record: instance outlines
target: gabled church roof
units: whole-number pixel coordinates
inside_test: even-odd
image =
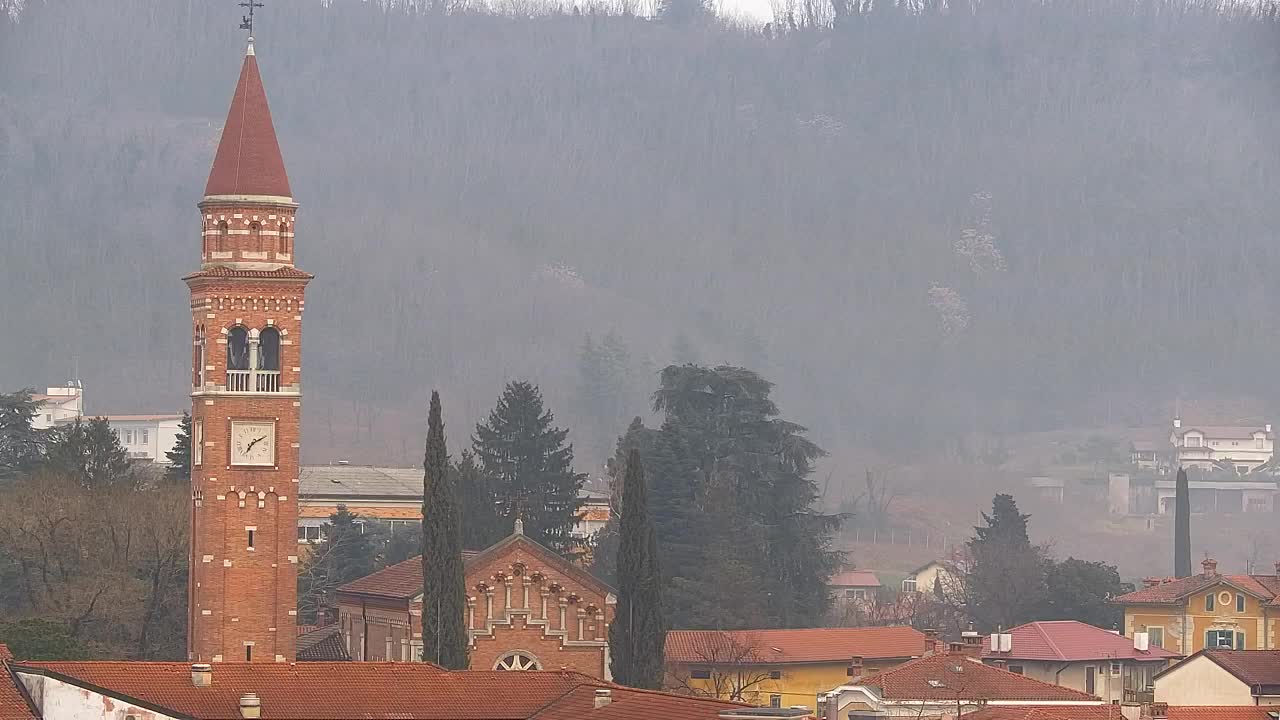
[[[253,48],[250,42],[205,190],[205,196],[243,196],[247,195],[291,197],[290,187]]]

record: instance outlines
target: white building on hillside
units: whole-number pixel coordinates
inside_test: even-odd
[[[72,380],[66,387],[48,387],[45,393],[32,394],[32,399],[36,402],[38,411],[31,423],[35,429],[46,429],[51,428],[64,421],[71,421],[83,415],[83,391],[78,382]]]
[[[173,450],[176,444],[182,418],[181,413],[170,415],[111,415],[103,416],[109,423],[119,438],[130,459],[168,464],[167,453]],[[73,417],[60,423],[64,425],[74,421]]]
[[[1211,426],[1186,424],[1179,418],[1175,418],[1170,438],[1175,457],[1175,466],[1208,470],[1230,467],[1240,474],[1246,474],[1272,458],[1274,435],[1270,423],[1254,426]]]

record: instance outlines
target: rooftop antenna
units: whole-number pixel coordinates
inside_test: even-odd
[[[249,40],[251,44],[253,40],[253,28],[255,8],[262,8],[263,4],[254,0],[247,0],[244,2],[240,2],[238,6],[248,8],[248,14],[243,16],[240,29],[247,30],[249,34]]]

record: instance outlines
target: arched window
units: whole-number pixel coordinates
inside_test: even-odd
[[[199,388],[203,387],[205,383],[205,366],[206,362],[205,355],[206,342],[204,325],[197,326],[193,360],[194,365],[193,382],[194,387]]]
[[[280,371],[280,332],[274,327],[268,326],[259,333],[259,350],[260,364],[258,370]]]
[[[250,369],[249,334],[247,329],[242,326],[235,326],[228,333],[227,342],[227,370],[246,371]]]
[[[542,666],[535,656],[525,651],[521,651],[517,650],[506,654],[499,658],[494,666],[494,670],[509,671],[532,671],[541,670]]]
[[[218,233],[215,244],[214,252],[225,252],[228,246],[229,226],[226,221],[221,221],[218,226]]]
[[[257,221],[250,223],[250,246],[256,252],[264,252],[263,237],[261,231],[261,225]]]
[[[279,253],[288,254],[291,252],[291,244],[286,235],[287,229],[286,223],[282,222],[279,225]]]

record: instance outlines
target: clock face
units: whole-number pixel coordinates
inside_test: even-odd
[[[231,463],[235,465],[262,466],[275,466],[275,422],[265,421],[231,421]]]

